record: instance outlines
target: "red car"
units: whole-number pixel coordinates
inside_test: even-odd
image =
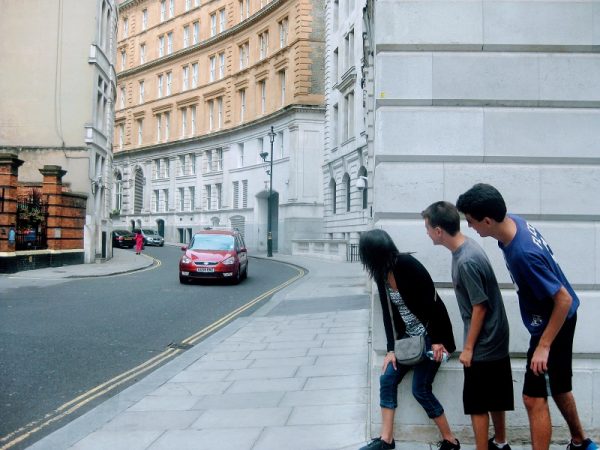
[[[223,230],[207,229],[194,234],[188,246],[181,247],[185,253],[181,258],[179,264],[179,279],[182,284],[194,279],[226,279],[236,284],[248,276],[248,261],[246,245],[241,234],[235,230]]]

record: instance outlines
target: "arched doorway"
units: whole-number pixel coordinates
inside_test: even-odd
[[[259,215],[262,226],[260,232],[259,242],[264,242],[264,248],[259,244],[262,250],[266,250],[266,246],[268,230],[269,216],[269,190],[263,190],[256,195],[257,200],[261,203]],[[271,205],[270,211],[271,215],[271,225],[272,247],[273,252],[278,251],[278,247],[279,203],[279,192],[273,191],[270,201]]]
[[[164,238],[165,237],[164,230],[165,225],[164,224],[164,220],[160,219],[156,219],[158,234]]]

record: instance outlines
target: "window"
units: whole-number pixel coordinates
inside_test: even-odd
[[[153,190],[152,195],[152,208],[153,212],[158,212],[159,210],[159,190]]]
[[[121,85],[119,93],[120,95],[120,108],[124,108],[125,106],[125,100],[126,94],[125,87]]]
[[[263,80],[259,82],[260,96],[260,108],[261,114],[264,114],[266,110],[266,80]]]
[[[217,18],[216,13],[214,13],[210,15],[211,37],[215,36],[217,33]]]
[[[120,173],[116,173],[114,179],[115,177],[115,194],[114,209],[118,210],[119,212],[122,208],[123,204],[123,185],[122,176]]]
[[[263,152],[264,148],[264,139],[261,137],[260,136],[257,140],[257,151],[258,149],[257,156],[257,162],[261,163],[262,161],[262,159],[260,157],[260,153]]]
[[[196,133],[196,106],[193,106],[190,108],[191,112],[191,134],[193,137]]]
[[[181,187],[179,187],[177,192],[177,196],[178,210],[180,211],[184,211],[185,207],[185,188]]]
[[[161,116],[162,115],[158,114],[156,116],[156,121],[157,139],[157,143],[160,143],[161,139],[161,130],[162,126],[161,121]]]
[[[209,102],[208,100],[208,113],[209,127],[209,131],[212,131],[214,127],[214,100],[210,100]]]
[[[216,56],[212,55],[209,59],[209,81],[211,82],[215,81],[216,65]]]
[[[144,31],[147,29],[148,21],[148,13],[147,9],[144,9],[142,12],[142,31]]]
[[[192,88],[196,88],[198,85],[198,63],[193,63],[192,66]]]
[[[332,66],[332,76],[335,83],[337,83],[338,78],[339,74],[339,53],[338,48],[336,48],[333,53]]]
[[[194,6],[196,7],[200,6],[200,0],[194,0]]]
[[[239,181],[235,181],[233,182],[232,195],[232,205],[233,209],[238,209],[239,207]]]
[[[185,65],[182,69],[182,90],[184,91],[188,89],[189,87],[189,66]]]
[[[145,89],[144,81],[142,80],[140,81],[139,82],[139,104],[140,104],[144,103]]]
[[[162,194],[160,198],[161,204],[160,210],[163,212],[167,212],[169,208],[169,204],[168,197],[169,193],[168,189],[162,189]]]
[[[161,0],[160,3],[160,21],[163,22],[165,21],[166,17],[166,0]]]
[[[197,21],[193,23],[193,44],[197,44],[199,41],[200,25],[198,21]]]
[[[226,30],[226,11],[224,8],[219,11],[219,23],[220,27],[219,32],[222,32]]]
[[[144,64],[145,62],[146,57],[145,55],[146,51],[146,47],[145,44],[140,44],[140,64]]]
[[[239,0],[238,3],[239,15],[240,13],[239,18],[240,22],[244,20],[244,0]]]
[[[249,62],[249,43],[247,42],[238,47],[239,53],[239,66],[240,70],[243,69],[248,66]]]
[[[346,140],[354,136],[354,94],[355,93],[351,92],[344,97],[344,118],[343,139]]]
[[[333,114],[331,126],[331,138],[332,148],[333,148],[337,147],[338,143],[338,129],[339,113],[339,109],[337,104],[336,103],[333,107]]]
[[[164,44],[165,38],[164,40],[164,35],[162,35],[158,37],[158,57],[160,57],[164,56]]]
[[[283,158],[284,156],[284,133],[283,131],[279,131],[277,134],[277,139],[279,151],[279,158]]]
[[[171,54],[173,51],[173,33],[171,32],[170,31],[167,35],[167,54]]]
[[[137,141],[138,145],[142,145],[143,141],[143,119],[138,119],[137,122]]]
[[[346,212],[350,212],[351,202],[351,195],[350,197],[351,190],[350,192],[351,187],[350,178],[348,174],[345,174],[344,177],[345,190],[346,204]]]
[[[264,33],[259,34],[259,58],[262,59],[266,58],[268,54],[268,31],[262,32]]]
[[[248,204],[248,181],[246,180],[242,180],[242,208],[247,208]]]
[[[219,79],[223,79],[225,74],[225,54],[224,52],[219,54]]]
[[[240,168],[244,166],[244,143],[239,143],[237,144],[238,150],[238,167]]]
[[[165,125],[164,123],[165,128],[165,132],[164,134],[165,142],[169,140],[170,134],[170,114],[169,112],[165,112],[164,115],[164,119]]]
[[[282,107],[285,103],[286,97],[286,74],[285,70],[283,70],[279,72],[280,87],[281,105]]]
[[[153,170],[152,175],[153,179],[165,179],[169,178],[169,160],[170,159],[166,158],[153,159]]]
[[[246,0],[246,17],[247,19],[250,15],[250,1],[252,0]]]
[[[173,18],[174,16],[174,1],[176,0],[169,0],[169,18]]]
[[[128,19],[126,16],[123,20],[123,38],[127,38],[128,36],[129,24]]]
[[[107,131],[108,121],[107,113],[108,103],[108,94],[109,84],[99,75],[97,85],[97,96],[95,114],[95,124],[97,129],[103,133]]]
[[[122,49],[121,52],[121,69],[124,70],[126,69],[126,53],[125,49]]]
[[[194,188],[193,186],[188,188],[189,194],[189,211],[193,211],[195,208],[195,186]]]
[[[119,127],[119,149],[123,149],[124,143],[125,128],[124,124],[120,124]]]
[[[181,112],[181,138],[185,138],[187,131],[187,109],[182,107]]]
[[[204,186],[205,190],[205,209],[207,210],[211,210],[212,208],[212,186],[210,185],[206,185]]]
[[[187,25],[183,27],[183,48],[187,48],[189,45],[189,25],[188,27]]]
[[[223,99],[224,98],[221,97],[217,98],[217,125],[218,129],[221,129],[222,125],[223,104]]]
[[[352,30],[345,36],[345,63],[344,72],[354,65],[354,31]]]
[[[171,95],[172,77],[172,72],[167,72],[166,75],[166,94],[167,96]]]
[[[332,214],[336,214],[337,210],[336,205],[337,192],[336,191],[336,183],[334,179],[332,178],[330,182],[331,201],[332,207]]]
[[[191,6],[191,0],[185,0],[185,10],[186,12],[190,10]]]
[[[222,207],[222,184],[220,183],[216,183],[215,186],[215,193],[216,209],[221,209]]]
[[[243,89],[239,91],[240,103],[240,122],[243,122],[245,117],[246,107],[246,91],[247,90]]]
[[[159,76],[158,74],[157,91],[157,98],[162,98],[163,94],[163,76],[161,73]]]
[[[287,18],[285,18],[279,22],[279,40],[280,48],[284,48],[287,44],[288,28],[289,24]]]
[[[219,171],[221,171],[223,166],[223,153],[221,148],[217,148],[215,151],[215,166],[214,170]]]

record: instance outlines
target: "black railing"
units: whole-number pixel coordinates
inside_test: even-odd
[[[47,205],[43,200],[40,191],[33,191],[27,196],[19,197],[17,201],[16,241],[16,250],[38,250],[47,248],[47,224],[48,210]]]
[[[346,248],[347,250],[347,261],[352,262],[358,261],[360,260],[359,251],[359,245],[357,244],[348,244]]]

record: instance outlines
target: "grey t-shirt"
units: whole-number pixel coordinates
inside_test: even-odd
[[[509,326],[502,298],[495,275],[485,252],[475,241],[467,237],[465,241],[452,255],[452,279],[460,311],[464,324],[464,333],[465,341],[471,322],[473,305],[485,303],[487,310],[484,323],[474,348],[473,361],[493,361],[508,356],[509,332]]]

